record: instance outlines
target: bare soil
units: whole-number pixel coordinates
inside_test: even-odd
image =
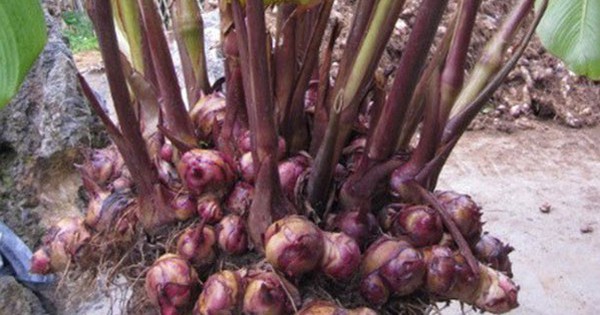
[[[600,314],[600,236],[600,142],[600,127],[579,130],[575,130],[553,123],[536,123],[534,129],[509,135],[496,131],[470,132],[458,144],[441,176],[439,189],[451,189],[470,194],[483,208],[484,228],[501,239],[509,242],[516,249],[511,255],[514,277],[521,287],[519,299],[521,306],[510,314]],[[442,314],[458,314],[458,307],[453,307]]]

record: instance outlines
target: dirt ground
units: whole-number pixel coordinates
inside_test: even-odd
[[[552,123],[539,123],[531,130],[518,132],[511,135],[494,131],[468,132],[457,146],[441,176],[439,189],[451,189],[470,194],[483,208],[484,229],[510,243],[516,250],[511,254],[514,276],[521,287],[520,298],[520,307],[509,314],[600,314],[600,236],[600,141],[600,127],[575,130]],[[459,314],[459,308],[452,307],[441,314]],[[549,213],[542,212],[549,207]]]

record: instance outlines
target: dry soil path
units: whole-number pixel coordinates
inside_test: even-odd
[[[600,126],[590,129],[575,130],[556,125],[544,124],[535,129],[509,135],[500,133],[480,132],[468,132],[458,145],[441,177],[440,189],[448,188],[468,193],[482,205],[484,213],[485,228],[516,248],[511,256],[515,278],[521,286],[520,299],[521,306],[510,314],[546,315],[581,314],[600,314]],[[458,307],[443,310],[443,314],[458,314]],[[546,204],[550,206],[550,212],[544,213],[539,209]]]

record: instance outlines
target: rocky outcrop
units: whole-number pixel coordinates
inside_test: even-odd
[[[78,87],[75,67],[70,50],[62,38],[59,27],[51,16],[46,17],[49,30],[49,40],[44,50],[32,69],[18,94],[9,105],[0,111],[0,218],[32,247],[39,240],[43,231],[41,224],[50,220],[47,215],[63,210],[53,207],[69,208],[67,199],[74,205],[78,199],[77,194],[70,193],[59,183],[70,178],[77,179],[73,175],[75,171],[73,164],[79,154],[78,150],[84,145],[89,145],[99,127]]]
[[[37,315],[48,314],[35,294],[20,284],[12,277],[0,277],[0,314],[13,315],[19,314],[20,315]]]

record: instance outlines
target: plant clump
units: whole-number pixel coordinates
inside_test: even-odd
[[[448,0],[423,0],[399,62],[391,75],[384,75],[377,67],[406,1],[390,0],[356,0],[352,22],[345,37],[338,72],[332,75],[333,54],[340,41],[341,24],[331,16],[334,0],[289,1],[219,0],[225,77],[215,82],[208,82],[202,16],[195,0],[172,1],[173,32],[181,59],[184,90],[180,88],[157,7],[153,1],[89,1],[86,6],[97,33],[118,121],[110,119],[84,78],[80,76],[81,87],[114,143],[108,148],[90,152],[80,168],[90,200],[86,217],[62,219],[52,228],[33,257],[32,271],[39,273],[61,272],[73,266],[93,270],[92,259],[112,262],[116,272],[133,272],[133,278],[145,277],[145,294],[135,290],[133,298],[144,302],[163,314],[357,314],[395,313],[399,305],[457,300],[483,311],[502,314],[516,307],[519,288],[511,278],[510,247],[483,231],[482,210],[470,196],[451,191],[436,191],[438,178],[447,158],[473,118],[505,78],[527,46],[548,1],[535,8],[532,23],[522,23],[534,9],[534,0],[519,0],[489,42],[467,78],[466,60],[480,0],[460,0],[454,12],[447,10]],[[266,24],[267,10],[275,17],[273,25]],[[439,28],[444,15],[450,20],[448,27]],[[117,31],[126,40],[117,41]]]

